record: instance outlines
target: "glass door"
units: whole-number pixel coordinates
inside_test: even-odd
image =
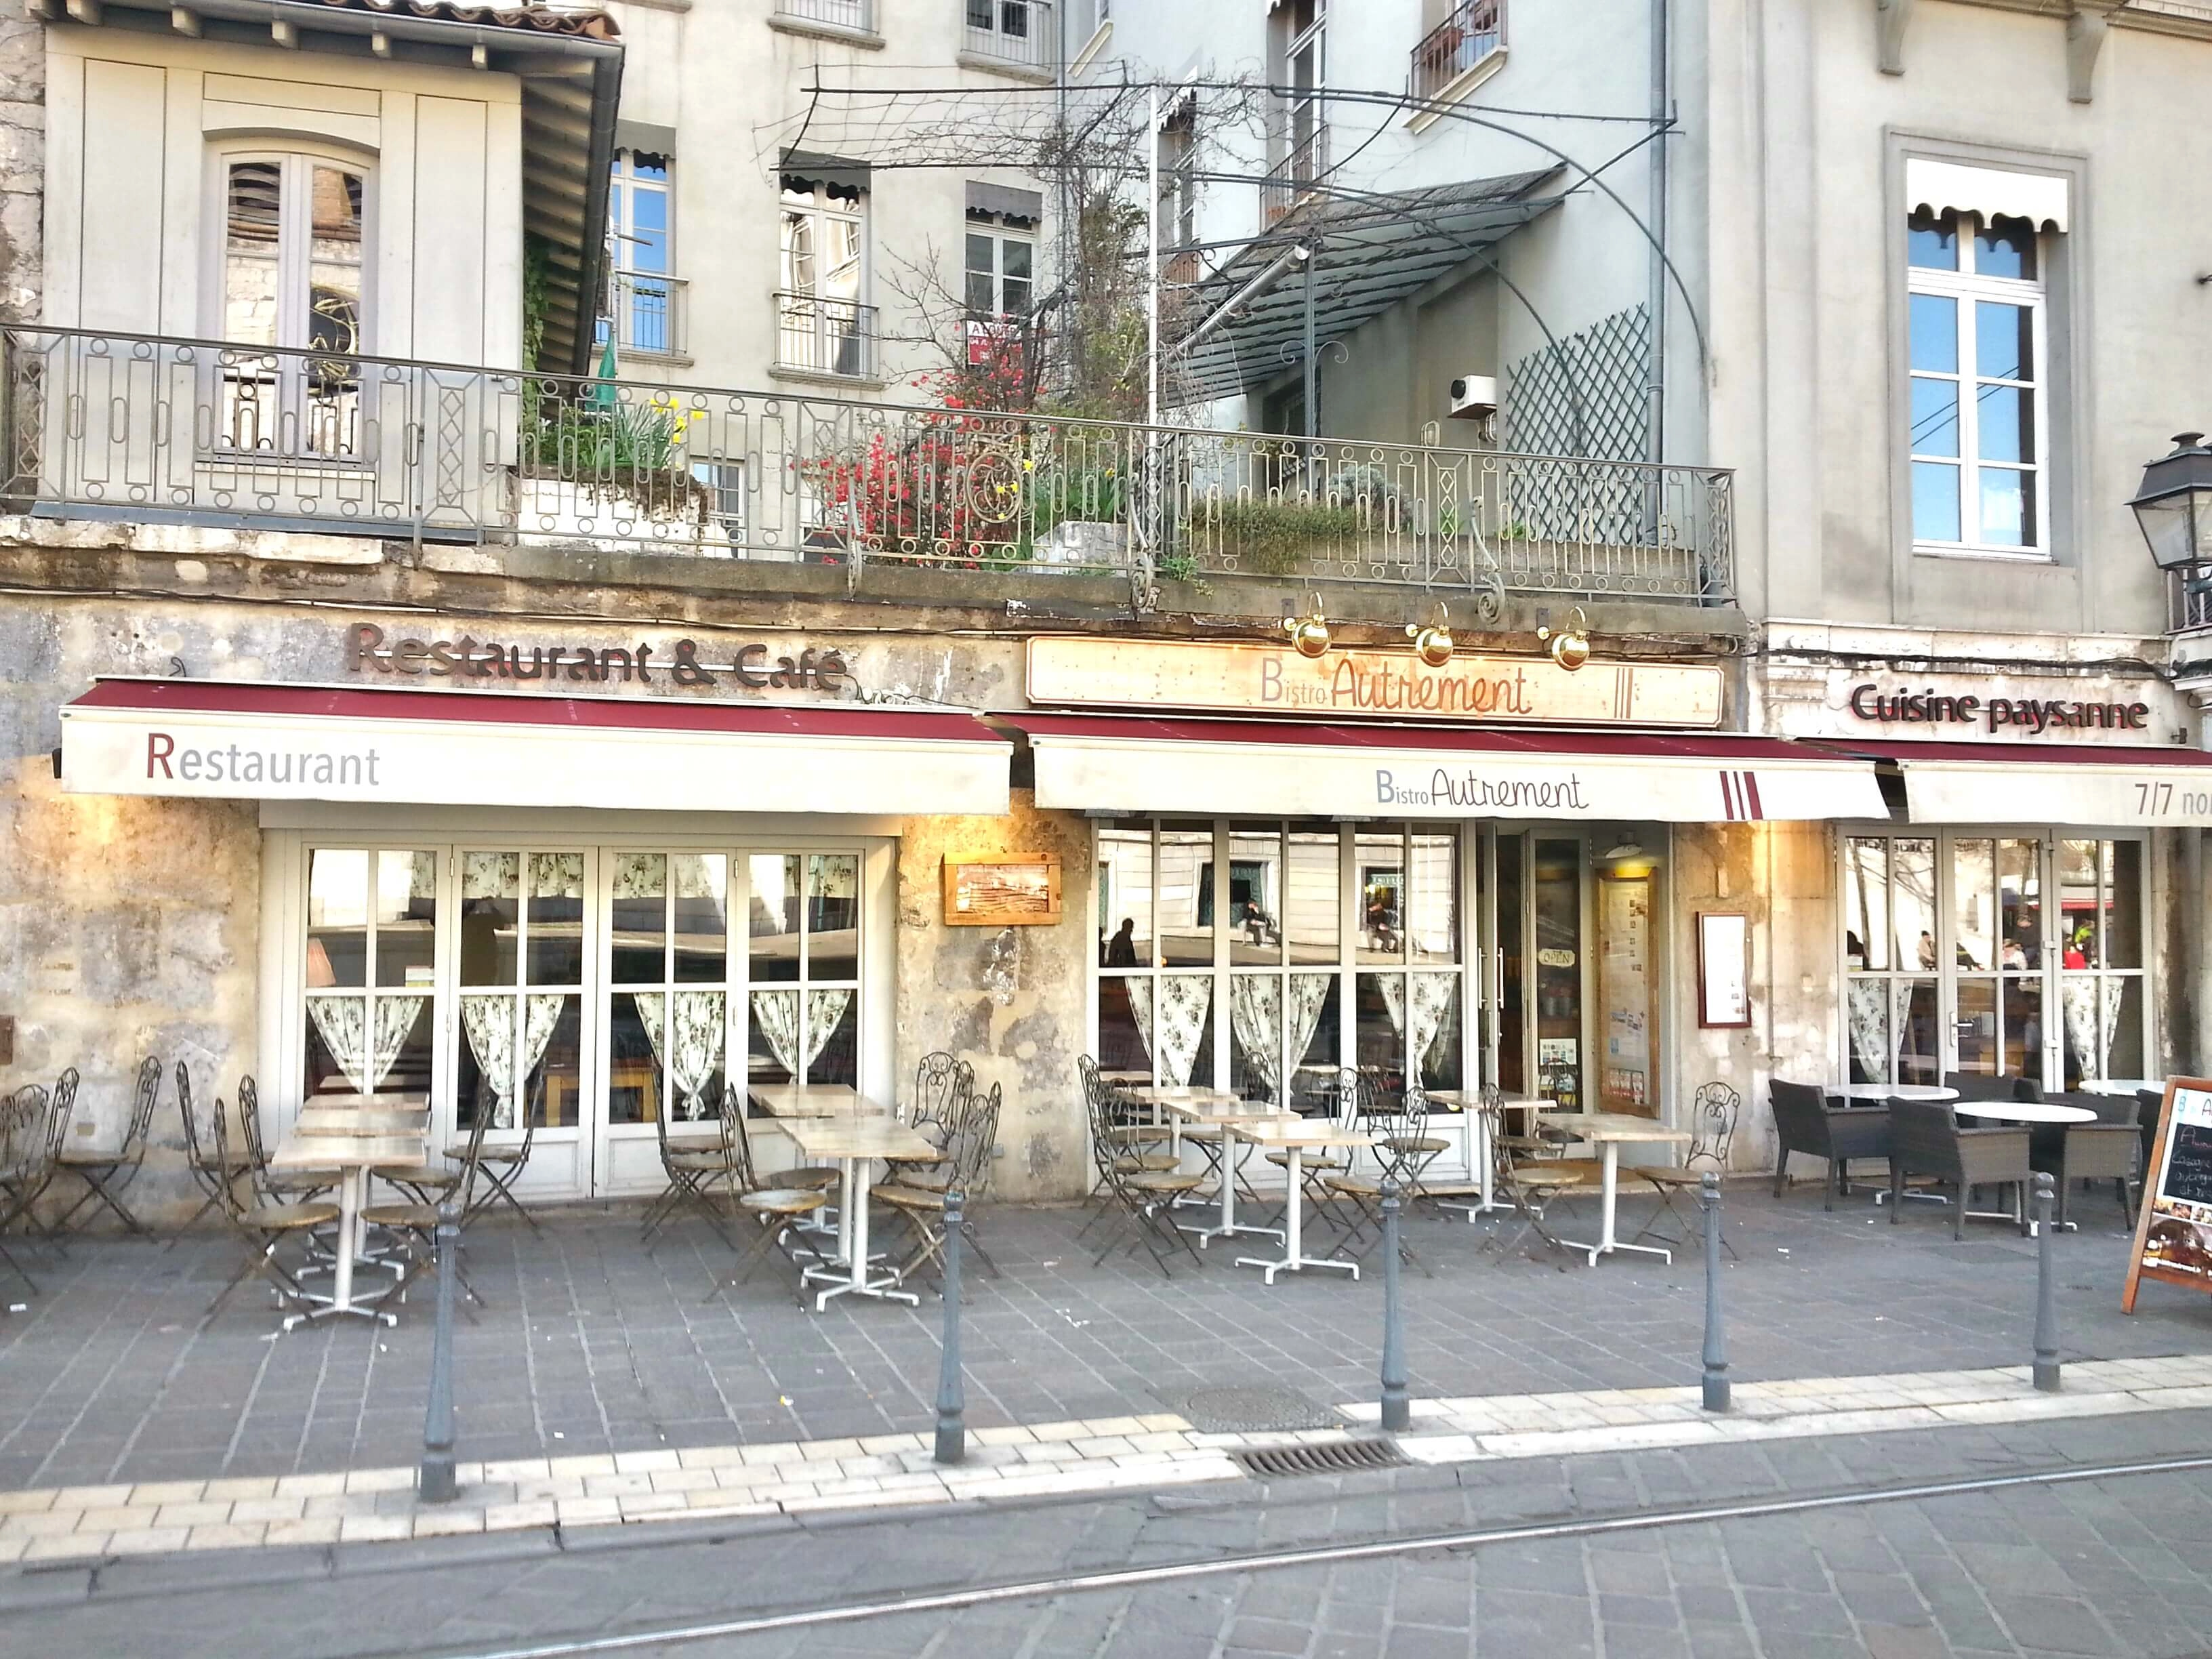
[[[303,1100],[334,1094],[432,1096],[435,1052],[440,860],[428,849],[354,847],[315,847],[308,850],[303,985],[305,994]]]
[[[1534,1002],[1536,1093],[1569,1111],[1584,1105],[1583,913],[1583,839],[1577,836],[1530,836],[1529,937],[1534,945],[1528,987]]]

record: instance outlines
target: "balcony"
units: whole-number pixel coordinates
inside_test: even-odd
[[[1261,190],[1263,227],[1270,228],[1316,196],[1315,187],[1328,170],[1329,131],[1326,123],[1313,123],[1301,137],[1294,139],[1287,154],[1263,177]]]
[[[964,14],[960,58],[978,67],[1010,69],[1039,77],[1055,76],[1058,69],[1057,40],[1053,8],[1044,0],[955,0]]]
[[[2177,571],[2166,572],[2168,610],[2167,634],[2172,635],[2198,635],[2212,632],[2212,590],[2191,593],[2189,590],[2190,574]]]
[[[1732,604],[1732,475],[1718,469],[1515,455],[1367,441],[1323,440],[869,404],[781,392],[726,391],[16,325],[4,331],[5,510],[57,519],[102,519],[440,542],[840,566],[931,568],[988,594],[993,577],[1117,576],[1146,605],[1171,581],[1187,608],[1211,587],[1273,605],[1260,587],[1367,584],[1498,602],[1512,594],[1718,606]]]
[[[775,0],[771,15],[774,21],[827,27],[831,29],[862,34],[876,33],[875,0]]]
[[[676,357],[686,356],[688,337],[687,284],[684,279],[661,275],[619,271],[612,273],[612,318],[617,349],[628,353]]]
[[[1437,100],[1452,96],[1463,78],[1487,62],[1504,48],[1505,0],[1466,0],[1413,49],[1410,88],[1416,100]]]
[[[854,301],[779,290],[775,296],[778,322],[775,366],[778,371],[872,384],[879,378],[878,308]]]

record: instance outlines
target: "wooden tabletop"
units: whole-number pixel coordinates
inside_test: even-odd
[[[1555,1111],[1540,1114],[1538,1120],[1542,1125],[1560,1129],[1579,1139],[1593,1142],[1620,1141],[1688,1142],[1693,1138],[1689,1132],[1668,1128],[1655,1120],[1623,1113],[1570,1113]]]
[[[1478,1109],[1483,1104],[1480,1091],[1464,1090],[1427,1090],[1423,1091],[1431,1101],[1466,1109]],[[1547,1097],[1531,1098],[1502,1098],[1495,1103],[1502,1110],[1543,1109],[1552,1104]]]
[[[1127,1089],[1121,1091],[1126,1097],[1137,1103],[1170,1108],[1193,1103],[1242,1103],[1242,1098],[1232,1091],[1187,1086],[1164,1086]]]
[[[874,1158],[902,1160],[937,1159],[943,1151],[918,1133],[886,1117],[854,1117],[803,1116],[788,1119],[782,1126],[805,1157],[837,1160]]]
[[[1170,1115],[1190,1122],[1203,1124],[1223,1124],[1249,1122],[1266,1122],[1291,1115],[1280,1109],[1264,1103],[1245,1102],[1232,1095],[1216,1097],[1201,1097],[1165,1099],[1160,1103]]]
[[[289,1135],[270,1158],[270,1168],[281,1170],[316,1170],[333,1167],[403,1168],[424,1163],[427,1154],[426,1135],[384,1136]]]
[[[787,1084],[752,1085],[750,1096],[774,1117],[783,1118],[885,1115],[884,1107],[861,1097],[853,1087],[841,1084]]]
[[[362,1137],[400,1136],[428,1133],[427,1111],[337,1109],[312,1104],[303,1107],[292,1127],[292,1134],[301,1136],[343,1136]]]
[[[1371,1147],[1378,1144],[1377,1136],[1363,1131],[1345,1129],[1329,1119],[1306,1119],[1287,1114],[1263,1122],[1231,1122],[1228,1127],[1235,1135],[1255,1144],[1300,1150]]]
[[[354,1091],[330,1091],[315,1092],[307,1097],[302,1105],[317,1109],[427,1111],[430,1103],[427,1093],[399,1091],[366,1094]]]

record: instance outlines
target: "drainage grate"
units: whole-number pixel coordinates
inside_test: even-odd
[[[1249,1449],[1231,1452],[1231,1458],[1251,1474],[1279,1477],[1337,1474],[1406,1466],[1407,1461],[1390,1441],[1382,1439],[1358,1439],[1316,1443],[1304,1443]]]

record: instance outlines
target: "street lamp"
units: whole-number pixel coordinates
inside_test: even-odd
[[[2130,503],[2156,565],[2163,571],[2182,574],[2185,593],[2193,596],[2212,590],[2212,449],[2204,446],[2203,433],[2186,432],[2176,434],[2174,452],[2147,465],[2139,492]]]

